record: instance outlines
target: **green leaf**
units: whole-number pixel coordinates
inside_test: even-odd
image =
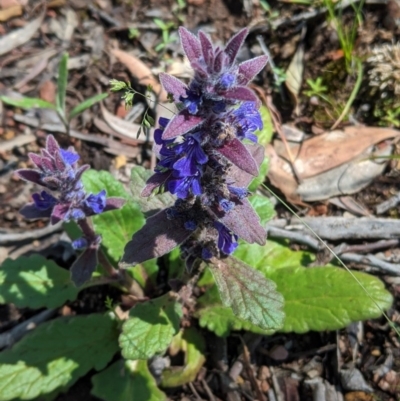
[[[274,281],[285,299],[285,308],[286,320],[281,331],[303,333],[312,330],[320,331],[327,330],[334,330],[345,327],[352,322],[380,317],[382,314],[381,310],[387,310],[391,305],[393,300],[391,294],[386,290],[381,280],[369,274],[358,272],[352,272],[363,285],[381,309],[377,307],[357,282],[345,270],[335,267],[322,267],[316,268],[294,267],[276,270],[271,270],[267,276]]]
[[[141,166],[137,166],[132,169],[131,174],[131,190],[133,197],[133,201],[139,204],[142,210],[147,216],[151,215],[160,210],[173,205],[176,199],[168,192],[158,195],[152,195],[147,198],[142,197],[141,193],[146,184],[146,182],[154,173],[150,170],[145,169]]]
[[[109,172],[103,171],[88,170],[83,175],[82,180],[87,191],[93,193],[97,193],[104,189],[107,191],[107,197],[120,197],[128,200],[121,209],[107,212],[93,217],[95,232],[103,236],[102,244],[107,250],[107,252],[114,261],[118,261],[122,255],[126,244],[131,238],[133,233],[140,229],[144,223],[144,217],[135,203],[129,197],[122,184],[115,179]]]
[[[13,303],[18,307],[28,307],[34,309],[45,307],[50,308],[55,308],[62,305],[67,301],[76,299],[79,290],[71,283],[69,271],[60,267],[54,262],[39,255],[33,255],[29,257],[20,257],[15,260],[8,259],[4,261],[0,269],[0,304]]]
[[[249,191],[253,192],[256,191],[259,186],[264,182],[269,170],[269,159],[265,158],[264,159],[259,169],[259,173],[258,176],[253,179],[248,187]]]
[[[123,324],[122,333],[119,338],[120,345],[122,349],[122,355],[127,359],[147,359],[166,350],[170,343],[173,337],[179,331],[180,319],[182,316],[182,306],[173,298],[168,293],[163,296],[153,300],[138,304],[130,311],[130,318]]]
[[[268,271],[286,267],[299,266],[307,266],[315,260],[315,256],[306,251],[292,251],[284,241],[280,242],[276,241],[268,240],[265,246],[260,246],[257,244],[252,244],[242,243],[237,249],[234,254],[234,256],[249,265],[264,273]]]
[[[119,360],[100,373],[97,374],[92,377],[93,388],[91,394],[105,401],[163,401],[167,399],[166,395],[158,388],[156,381],[150,372],[147,366],[147,361],[139,360]]]
[[[275,216],[275,212],[274,207],[270,200],[266,197],[257,194],[250,197],[249,200],[251,204],[256,211],[260,218],[261,224],[263,226],[264,226]]]
[[[161,383],[161,387],[169,388],[170,387],[178,387],[193,381],[196,379],[198,373],[202,367],[205,361],[205,342],[200,332],[193,327],[189,327],[175,336],[171,344],[171,354],[176,355],[179,351],[183,351],[185,353],[184,364],[182,367],[173,366],[164,370],[162,374]]]
[[[72,109],[69,115],[69,120],[70,120],[81,113],[95,104],[101,101],[107,97],[108,97],[108,93],[102,93],[89,98],[82,102]]]
[[[56,100],[57,110],[60,114],[65,120],[65,105],[66,93],[68,77],[68,70],[67,66],[69,55],[68,57],[68,53],[63,53],[60,62],[58,72],[57,91],[57,95]]]
[[[269,109],[266,106],[262,105],[259,110],[263,124],[263,129],[256,132],[258,139],[259,143],[264,146],[270,143],[273,135],[274,133],[274,128],[272,120]]]
[[[186,268],[184,259],[182,258],[180,249],[177,247],[170,252],[167,257],[168,259],[168,281],[172,279],[182,279],[183,275],[186,271]]]
[[[213,332],[218,336],[225,337],[229,335],[232,330],[245,330],[266,335],[275,333],[275,330],[263,330],[248,321],[239,318],[235,316],[231,308],[223,306],[217,288],[214,284],[211,288],[207,289],[206,293],[198,299],[197,306],[198,309],[195,315],[199,318],[199,323],[201,327],[204,327]]]
[[[128,268],[127,270],[131,275],[132,278],[139,283],[139,284],[146,292],[156,288],[157,284],[157,277],[159,269],[156,259],[151,259],[135,266]]]
[[[17,398],[25,400],[35,398],[42,394],[48,394],[57,389],[64,390],[74,384],[78,379],[86,374],[92,369],[101,370],[106,366],[118,349],[116,323],[108,316],[97,314],[93,314],[89,316],[78,316],[66,318],[61,318],[40,325],[12,348],[0,353],[0,400],[7,401]]]
[[[51,103],[38,98],[35,98],[23,97],[19,99],[15,99],[5,96],[0,96],[0,100],[9,105],[20,108],[25,110],[29,110],[33,108],[41,108],[56,109],[56,106]]]
[[[212,273],[218,288],[224,306],[231,307],[235,315],[242,320],[246,320],[264,330],[277,330],[283,326],[284,315],[282,311],[283,305],[283,298],[281,294],[276,291],[276,285],[271,281],[266,279],[263,274],[238,260],[231,257],[223,260],[213,260],[209,267]]]

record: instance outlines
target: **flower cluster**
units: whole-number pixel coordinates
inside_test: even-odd
[[[68,150],[61,149],[53,136],[49,135],[46,141],[46,148],[41,150],[41,156],[30,152],[29,156],[36,169],[21,169],[15,172],[23,179],[37,184],[56,194],[56,196],[44,190],[39,193],[34,193],[32,197],[34,202],[23,207],[19,212],[27,218],[51,217],[51,223],[55,224],[60,221],[80,220],[121,206],[121,201],[113,198],[106,199],[106,191],[102,190],[97,194],[87,194],[81,181],[82,174],[88,169],[88,164],[78,167],[77,163],[80,157],[71,146]]]
[[[87,194],[81,180],[82,175],[89,167],[88,165],[78,166],[79,156],[72,147],[66,150],[60,148],[58,143],[52,135],[47,135],[46,148],[42,149],[40,155],[32,153],[28,154],[36,169],[17,169],[16,174],[23,179],[39,185],[47,189],[32,195],[33,202],[24,206],[19,212],[28,219],[50,217],[52,225],[62,221],[75,220],[82,229],[83,236],[72,243],[74,249],[86,249],[75,262],[71,269],[73,281],[79,285],[89,279],[97,264],[97,254],[101,241],[101,237],[96,235],[85,218],[122,207],[126,200],[118,198],[106,198],[106,191],[102,190],[97,194]]]
[[[178,198],[175,205],[148,219],[145,226],[135,235],[125,250],[124,262],[129,263],[138,263],[150,257],[159,256],[181,243],[181,249],[188,259],[194,257],[205,259],[231,254],[236,248],[238,238],[264,245],[266,235],[255,212],[247,199],[249,182],[256,176],[263,158],[263,148],[258,145],[255,131],[262,128],[262,121],[258,110],[259,102],[253,91],[246,86],[265,66],[268,57],[261,56],[239,64],[235,63],[236,56],[247,34],[247,29],[243,29],[230,40],[224,48],[214,47],[207,35],[200,31],[197,38],[184,28],[180,28],[181,43],[194,71],[194,78],[188,85],[167,74],[160,74],[161,83],[177,104],[179,112],[171,120],[160,118],[160,128],[155,131],[154,140],[159,159],[154,174],[148,181],[141,196],[148,196],[157,188],[169,192]],[[152,244],[154,249],[146,251],[146,247],[139,242],[150,233],[157,231],[158,237]],[[142,248],[141,252],[134,252],[138,247]]]

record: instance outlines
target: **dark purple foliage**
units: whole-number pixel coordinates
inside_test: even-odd
[[[202,32],[195,36],[183,27],[179,31],[182,46],[194,71],[194,79],[187,85],[165,73],[160,76],[161,83],[177,104],[180,112],[170,120],[162,118],[154,136],[159,160],[153,175],[142,192],[142,196],[149,196],[155,188],[175,194],[178,199],[174,206],[148,219],[145,226],[135,234],[125,250],[124,261],[126,265],[133,264],[162,255],[179,244],[188,266],[193,264],[193,257],[208,259],[215,256],[229,255],[236,249],[238,237],[252,243],[264,244],[266,235],[257,215],[246,198],[249,194],[247,187],[252,179],[257,175],[264,156],[262,147],[243,143],[245,140],[257,143],[256,131],[262,128],[262,120],[258,111],[259,101],[254,92],[246,86],[267,63],[267,57],[263,56],[239,64],[235,63],[236,56],[248,33],[247,29],[241,30],[223,48],[215,47],[208,36]]]

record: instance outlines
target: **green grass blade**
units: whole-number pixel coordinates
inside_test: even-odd
[[[68,53],[63,53],[60,61],[58,73],[58,81],[57,96],[56,100],[57,110],[60,115],[65,119],[65,105],[66,93],[68,77],[68,71],[67,67],[68,59],[69,58]]]
[[[101,101],[107,97],[109,95],[106,93],[103,93],[99,94],[89,98],[82,102],[72,109],[69,115],[69,120],[71,120],[78,115],[95,104]]]
[[[51,103],[38,98],[23,97],[19,99],[16,99],[5,96],[0,96],[0,100],[7,104],[12,106],[22,108],[20,109],[28,110],[34,108],[41,108],[56,109],[55,105]]]

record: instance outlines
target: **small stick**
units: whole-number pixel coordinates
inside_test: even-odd
[[[49,309],[43,311],[39,313],[27,320],[19,324],[10,330],[4,333],[0,334],[0,348],[8,347],[18,341],[30,331],[34,329],[38,324],[48,320],[56,314],[57,309]]]

